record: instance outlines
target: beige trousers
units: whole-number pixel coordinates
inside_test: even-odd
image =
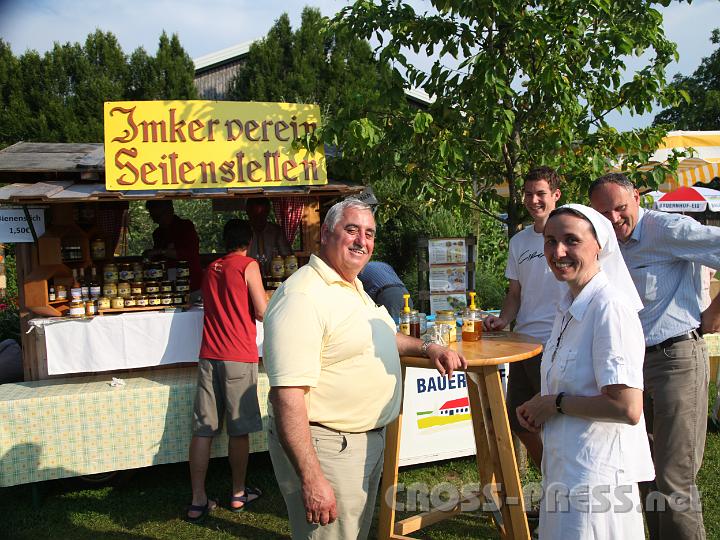
[[[307,523],[301,492],[301,483],[278,438],[275,422],[271,421],[268,437],[268,446],[276,477],[287,507],[293,539],[352,540],[367,538],[371,524],[382,470],[385,439],[385,430],[357,433],[339,432],[318,426],[310,426],[312,441],[324,474],[334,490],[338,514],[338,518],[334,523],[323,526]]]

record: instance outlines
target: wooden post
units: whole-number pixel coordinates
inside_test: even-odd
[[[38,359],[35,353],[34,341],[34,337],[26,334],[29,327],[28,322],[33,316],[26,308],[24,289],[23,285],[27,277],[37,267],[37,248],[35,244],[29,243],[18,243],[15,248],[16,258],[16,273],[18,288],[18,302],[20,322],[20,331],[23,362],[24,380],[37,380],[41,377],[38,368]]]
[[[320,216],[320,208],[319,199],[314,199],[306,203],[303,218],[302,239],[303,251],[308,254],[318,254],[320,247],[320,231],[321,227]]]

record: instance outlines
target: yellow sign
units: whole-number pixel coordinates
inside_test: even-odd
[[[319,106],[287,103],[200,101],[138,101],[134,102],[105,102],[104,108],[106,188],[110,190],[164,190],[322,185],[327,184],[325,155],[322,147],[311,153],[304,149],[294,150],[291,145],[295,139],[303,138],[321,126]]]

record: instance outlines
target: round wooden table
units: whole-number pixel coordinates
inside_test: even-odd
[[[476,446],[476,462],[482,491],[465,498],[451,508],[434,509],[396,522],[395,518],[402,417],[402,405],[399,417],[387,427],[386,443],[380,501],[378,536],[382,539],[403,539],[408,534],[435,523],[452,517],[460,512],[464,504],[473,499],[491,503],[497,509],[493,513],[501,538],[529,540],[529,530],[524,510],[522,492],[498,365],[528,359],[543,351],[540,342],[526,335],[509,332],[484,333],[481,341],[453,343],[450,347],[464,355],[468,363],[467,376],[469,404]],[[402,356],[403,382],[406,367],[435,368],[427,358]],[[491,493],[489,502],[483,493]]]

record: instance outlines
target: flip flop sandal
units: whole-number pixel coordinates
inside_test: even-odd
[[[207,517],[211,511],[217,507],[217,503],[211,499],[209,497],[204,505],[194,505],[192,504],[188,505],[185,515],[185,521],[190,523],[197,524],[203,522]],[[191,511],[196,512],[201,512],[199,516],[193,517],[189,516],[187,512]]]
[[[241,512],[245,510],[247,506],[258,500],[262,496],[262,492],[260,489],[251,487],[246,487],[243,495],[239,496],[231,496],[229,510],[235,513]],[[232,502],[237,502],[244,503],[239,507],[233,507]]]

